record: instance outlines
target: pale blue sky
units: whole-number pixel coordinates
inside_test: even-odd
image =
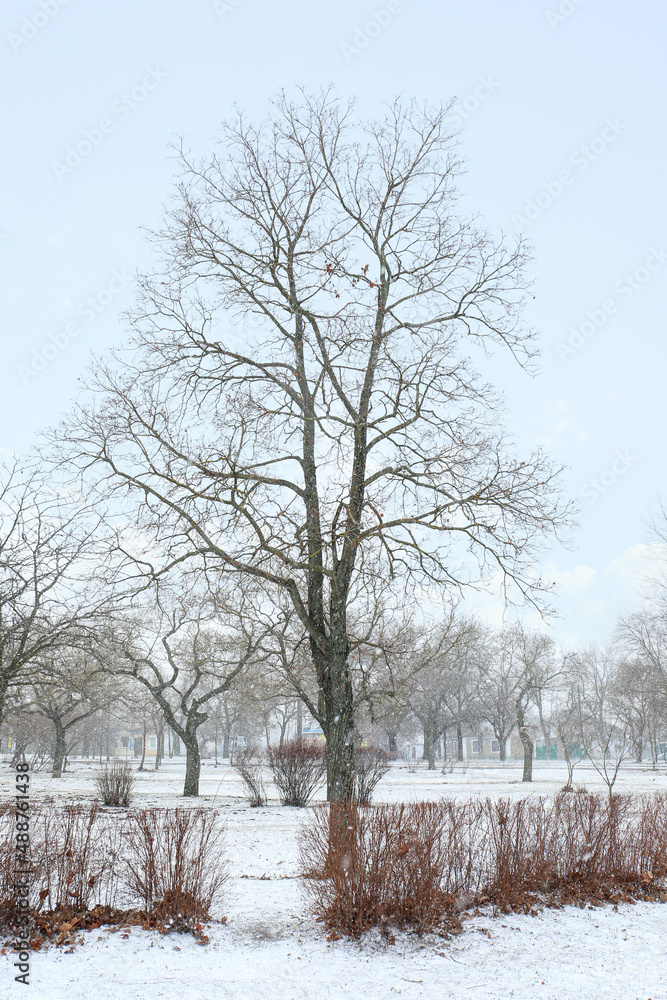
[[[166,157],[169,140],[181,132],[195,151],[206,152],[234,101],[259,116],[279,87],[334,85],[342,96],[357,95],[364,113],[373,114],[382,100],[398,93],[436,101],[459,97],[466,198],[493,227],[526,232],[537,252],[531,320],[542,332],[542,373],[534,382],[500,361],[496,373],[509,395],[509,423],[524,445],[545,440],[557,461],[570,465],[567,487],[583,508],[573,550],[544,553],[563,589],[560,604],[566,638],[603,639],[617,613],[634,605],[629,580],[650,540],[644,521],[657,495],[667,496],[665,425],[667,214],[664,192],[665,146],[664,40],[667,34],[667,10],[653,1],[579,0],[438,3],[432,0],[318,3],[255,0],[117,0],[110,2],[7,0],[0,13],[1,81],[4,98],[0,258],[4,283],[1,449],[29,449],[40,428],[56,421],[74,395],[91,349],[98,351],[126,337],[117,313],[131,301],[133,271],[149,264],[152,255],[139,227],[156,225],[170,190],[172,165]],[[86,139],[91,151],[77,164],[66,150]],[[382,26],[368,28],[375,11]]]

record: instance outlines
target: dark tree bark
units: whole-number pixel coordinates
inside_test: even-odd
[[[63,765],[66,754],[66,744],[65,729],[60,719],[56,717],[53,721],[55,732],[55,738],[53,756],[53,761],[52,778],[61,778],[63,771]]]
[[[186,773],[183,793],[185,797],[199,796],[199,784],[201,768],[201,761],[198,741],[196,733],[197,726],[196,715],[189,718],[182,738],[186,749]]]

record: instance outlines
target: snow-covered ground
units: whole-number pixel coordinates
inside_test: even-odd
[[[611,908],[549,910],[537,916],[471,917],[464,933],[450,941],[399,933],[392,947],[373,934],[361,942],[327,941],[322,927],[310,916],[297,873],[297,833],[308,811],[279,807],[273,800],[266,809],[250,809],[243,803],[240,782],[225,764],[217,768],[207,763],[203,770],[200,803],[218,807],[225,822],[230,871],[223,908],[228,923],[211,927],[206,947],[185,936],[140,931],[92,931],[70,954],[51,949],[32,956],[29,992],[13,982],[12,955],[0,957],[0,996],[108,1000],[226,1000],[340,1000],[384,1000],[393,996],[490,1000],[667,1000],[667,905],[642,903]],[[537,761],[532,786],[522,785],[520,765],[474,767],[445,774],[395,765],[377,789],[376,801],[433,799],[442,796],[554,794],[565,781],[561,764]],[[183,763],[167,762],[161,772],[138,774],[136,806],[182,804]],[[94,767],[77,761],[58,783],[41,772],[32,776],[34,801],[55,794],[69,800],[94,798]],[[619,791],[649,792],[667,789],[667,770],[663,766],[653,773],[646,767],[625,768],[618,779]],[[591,790],[604,790],[600,778],[582,764],[575,773],[575,781]],[[0,796],[11,794],[11,775],[6,764],[0,768]]]

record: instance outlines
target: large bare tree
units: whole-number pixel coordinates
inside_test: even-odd
[[[96,478],[97,489],[135,503],[138,523],[167,554],[156,573],[193,557],[215,574],[222,570],[261,580],[277,606],[289,602],[311,647],[328,750],[328,797],[348,799],[352,789],[354,705],[348,618],[354,596],[371,577],[435,589],[468,587],[492,570],[520,597],[540,601],[540,582],[533,574],[535,547],[563,526],[567,511],[559,498],[557,473],[542,452],[516,456],[501,427],[501,396],[476,370],[494,348],[504,349],[527,367],[535,353],[533,333],[521,323],[528,257],[525,245],[493,237],[459,209],[455,182],[460,170],[446,108],[393,103],[379,120],[367,122],[327,92],[317,97],[278,98],[265,124],[253,125],[242,116],[223,126],[218,149],[200,161],[180,147],[181,175],[175,202],[156,241],[162,258],[155,274],[143,276],[139,303],[131,315],[135,341],[130,352],[98,366],[90,387],[98,398],[77,410],[65,429],[68,459]],[[425,592],[415,588],[410,599],[424,603]]]

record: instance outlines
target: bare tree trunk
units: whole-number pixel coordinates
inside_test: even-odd
[[[322,698],[324,721],[323,729],[327,746],[327,800],[335,802],[351,802],[353,791],[354,752],[353,736],[354,722],[353,694],[347,664],[347,656],[329,656],[322,665],[321,671],[325,684]],[[318,650],[315,654],[321,660]]]
[[[186,771],[183,795],[187,797],[199,795],[199,783],[201,767],[201,762],[198,743],[196,733],[193,733],[184,741],[186,749]]]
[[[434,713],[430,712],[427,717],[424,727],[424,749],[423,756],[427,761],[428,770],[435,770],[436,766],[436,742],[437,738],[436,729],[436,721]]]
[[[524,757],[522,782],[532,782],[532,770],[534,743],[529,734],[525,723],[523,707],[518,700],[516,704],[517,719],[519,734],[522,744]]]
[[[156,755],[154,769],[156,772],[161,765],[164,755],[164,732],[165,728],[164,721],[161,720],[158,727],[156,743]]]
[[[55,730],[55,738],[52,775],[53,779],[62,777],[66,752],[65,729],[59,718],[53,718],[52,720]]]
[[[457,722],[456,730],[457,740],[457,758],[458,762],[462,762],[464,760],[463,745],[463,736],[461,723]]]
[[[297,701],[296,718],[296,733],[297,739],[302,739],[303,733],[303,704],[300,697]]]
[[[146,739],[145,722],[142,726],[141,743],[141,757],[139,766],[137,771],[144,771],[144,767],[146,751]]]

